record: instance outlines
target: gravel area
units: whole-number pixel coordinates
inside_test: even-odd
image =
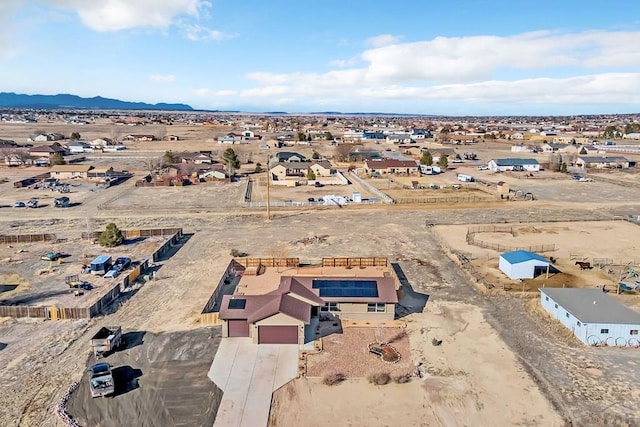
[[[394,364],[385,363],[377,356],[368,352],[368,344],[376,342],[376,328],[344,328],[343,334],[334,334],[323,338],[323,352],[316,354],[307,355],[307,377],[323,377],[328,374],[341,373],[349,377],[365,377],[374,373],[385,372],[393,376],[397,376],[407,374],[413,370],[414,364],[410,357],[409,344],[409,338],[402,328],[382,328],[383,340],[393,346],[401,355],[401,360]]]

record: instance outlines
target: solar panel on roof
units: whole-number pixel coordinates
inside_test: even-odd
[[[228,300],[230,301],[228,305],[229,309],[244,309],[246,305],[246,299],[241,299],[236,298]]]
[[[340,297],[363,298],[377,298],[378,296],[377,282],[374,280],[357,280],[325,279],[316,279],[312,281],[312,287],[319,290],[319,297]]]

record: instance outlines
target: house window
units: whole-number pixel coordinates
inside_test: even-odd
[[[546,301],[549,301],[549,297],[547,295],[545,298]]]
[[[326,312],[335,312],[339,311],[338,306],[338,304],[334,302],[328,302],[330,303],[326,303],[325,306],[321,307],[321,311]]]
[[[557,309],[558,308],[558,304],[554,304],[555,308]]]
[[[570,317],[569,313],[566,313],[566,317],[569,318]]]
[[[386,310],[386,304],[382,303],[370,303],[368,304],[367,305],[367,312],[385,312]]]
[[[609,333],[609,329],[601,329],[600,332],[602,334],[607,334]]]
[[[581,322],[578,321],[577,324],[578,328],[579,327],[581,326]]]
[[[638,335],[638,330],[630,330],[630,335]]]

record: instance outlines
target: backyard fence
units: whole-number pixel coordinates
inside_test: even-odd
[[[360,184],[379,197],[385,203],[393,204],[395,200],[393,199],[385,193],[380,190],[359,177],[354,171],[350,172],[352,178]]]
[[[300,263],[299,258],[234,258],[233,261],[240,266],[247,268],[257,268],[261,266],[268,267],[285,267],[292,268],[299,267]]]
[[[47,241],[57,241],[57,238],[56,234],[22,234],[18,235],[0,235],[0,240],[3,244],[22,243],[42,242]]]
[[[356,258],[322,258],[322,267],[388,267],[389,263],[387,257],[360,257]]]
[[[182,234],[182,228],[162,228],[160,229],[142,229],[126,230],[122,230],[123,235],[126,239],[130,239],[144,237],[161,237],[172,236],[178,233]],[[101,235],[103,231],[96,231],[91,233],[83,232],[81,235],[82,239],[91,240],[98,239]]]
[[[228,265],[224,273],[218,283],[213,293],[206,304],[201,313],[200,322],[203,325],[220,325],[221,323],[219,316],[220,302],[222,298],[221,293],[226,282],[236,275],[236,269],[239,265],[233,258]]]
[[[406,197],[400,198],[396,198],[395,201],[398,204],[433,204],[448,203],[446,204],[455,203],[474,203],[492,201],[496,199],[495,197],[489,197],[485,195],[481,196],[475,195],[464,195],[462,196],[436,197],[428,197],[410,198]]]

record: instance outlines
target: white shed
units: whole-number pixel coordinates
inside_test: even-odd
[[[538,254],[522,250],[519,250],[502,254],[501,253],[499,260],[499,269],[511,279],[522,279],[533,278],[546,271],[550,264],[550,262]]]
[[[553,317],[570,330],[580,340],[586,344],[625,347],[640,347],[640,314],[607,295],[599,289],[553,288],[541,288],[541,306]]]

